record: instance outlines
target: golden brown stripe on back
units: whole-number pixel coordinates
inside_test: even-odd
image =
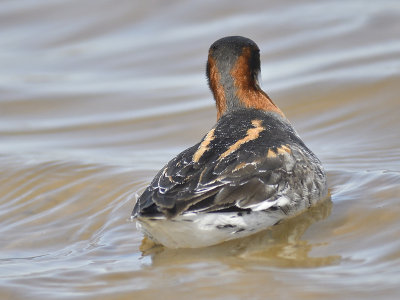
[[[283,145],[277,148],[277,153],[280,154],[291,153],[291,152],[290,148],[285,145]]]
[[[198,149],[194,154],[192,159],[193,159],[194,162],[198,162],[204,153],[208,150],[209,150],[209,147],[208,147],[211,142],[215,137],[214,134],[215,128],[213,128],[213,129],[209,131],[204,139],[201,143]]]
[[[252,124],[254,127],[247,130],[247,135],[243,138],[237,141],[232,145],[223,153],[220,155],[219,160],[221,160],[235,151],[240,148],[240,146],[252,140],[254,140],[258,138],[260,133],[261,132],[266,129],[261,125],[263,121],[259,120],[252,120]]]

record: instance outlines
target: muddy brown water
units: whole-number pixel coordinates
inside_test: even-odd
[[[398,299],[400,292],[400,1],[394,1],[183,1],[86,1],[6,0],[0,4],[0,299],[197,299]],[[142,236],[129,218],[135,199],[164,164],[180,151],[197,142],[214,125],[216,114],[213,101],[205,80],[205,62],[209,45],[220,37],[233,34],[251,37],[261,48],[263,87],[286,114],[309,147],[321,158],[328,173],[331,200],[294,219],[251,237],[207,248],[175,250],[141,248]]]

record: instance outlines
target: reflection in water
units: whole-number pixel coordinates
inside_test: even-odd
[[[220,260],[222,259],[233,264],[235,260],[240,259],[250,262],[262,263],[273,266],[288,267],[314,267],[331,265],[336,263],[340,260],[340,256],[313,257],[309,255],[310,251],[319,244],[314,245],[305,240],[301,239],[306,230],[313,224],[330,216],[332,205],[330,197],[301,214],[283,221],[269,229],[247,237],[222,243],[211,247],[191,249],[170,249],[153,243],[146,238],[143,239],[140,249],[142,252],[143,256],[151,256],[153,265],[163,265],[189,263],[201,261]]]

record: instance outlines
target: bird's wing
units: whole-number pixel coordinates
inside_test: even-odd
[[[285,190],[295,169],[310,172],[302,145],[301,141],[288,123],[281,124],[264,118],[248,118],[237,116],[234,118],[221,120],[203,139],[200,143],[182,152],[167,164],[156,176],[138,200],[132,215],[160,213],[170,217],[186,212],[213,211],[231,209],[245,209],[260,210],[272,207],[279,197]],[[302,163],[301,169],[295,166]]]

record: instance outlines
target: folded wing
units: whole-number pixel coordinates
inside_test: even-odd
[[[305,146],[292,128],[290,124],[272,114],[259,113],[259,115],[253,112],[250,116],[237,112],[223,117],[211,131],[204,137],[200,143],[184,151],[168,163],[156,176],[138,200],[133,211],[132,216],[164,216],[171,218],[179,214],[190,212],[205,212],[237,210],[260,210],[284,208],[288,203],[286,196],[288,187],[299,187],[299,193],[309,193],[313,188],[313,182],[303,182],[303,178],[311,178],[307,174],[315,172],[309,159],[317,159]]]

